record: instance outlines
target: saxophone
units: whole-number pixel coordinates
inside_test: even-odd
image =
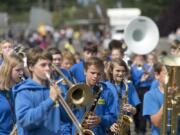
[[[91,103],[87,110],[83,116],[81,123],[82,126],[88,116],[90,115],[90,113],[95,111],[98,101],[100,97],[102,90],[103,92],[103,87],[101,83],[98,83],[95,87],[96,92],[94,96],[94,99]],[[89,128],[85,127],[83,128],[87,129]],[[76,135],[79,135],[77,132]]]
[[[132,117],[128,116],[124,110],[123,111],[123,106],[128,103],[128,85],[126,81],[124,79],[123,82],[124,84],[126,89],[125,90],[125,95],[122,96],[121,103],[120,114],[119,112],[117,123],[119,127],[119,131],[121,131],[116,135],[128,135],[129,129],[130,129],[130,125],[133,121]]]

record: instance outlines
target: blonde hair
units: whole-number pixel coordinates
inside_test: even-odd
[[[63,56],[63,61],[64,59],[68,60],[73,64],[75,64],[76,63],[75,58],[75,57],[72,53],[67,51],[68,52],[64,52],[62,56]]]
[[[0,56],[3,58],[4,57],[2,53],[2,45],[4,45],[6,43],[12,44],[10,45],[13,46],[13,40],[7,39],[9,40],[2,40],[0,43]]]
[[[23,63],[23,61],[20,57],[15,54],[12,54],[4,58],[4,60],[1,66],[0,67],[0,90],[9,90],[14,84],[14,83],[11,76],[12,72],[12,69],[16,66],[21,63]]]

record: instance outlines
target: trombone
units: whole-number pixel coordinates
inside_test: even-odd
[[[60,93],[58,100],[59,104],[60,102],[61,104],[67,113],[68,115],[69,116],[76,127],[78,131],[79,135],[94,135],[94,134],[91,130],[87,129],[84,129],[79,122],[73,113],[70,108],[67,104],[65,100],[63,98],[61,94]],[[46,73],[46,76],[48,80],[52,86],[54,85],[54,81],[50,78],[50,74]],[[59,90],[58,88],[57,90]]]
[[[83,84],[74,84],[69,80],[67,78],[62,72],[56,65],[52,64],[53,67],[58,73],[66,82],[69,87],[68,93],[67,94],[67,98],[66,100],[68,105],[70,106],[74,105],[78,107],[83,106],[89,105],[87,104],[93,99],[93,95],[91,91],[91,90],[88,85],[81,83]]]

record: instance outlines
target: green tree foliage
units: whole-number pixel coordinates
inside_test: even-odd
[[[140,8],[142,12],[142,15],[151,17],[152,18],[157,22],[158,22],[160,27],[163,31],[161,31],[162,35],[166,35],[170,31],[175,30],[179,25],[180,27],[179,21],[179,12],[180,0],[97,0],[90,4],[85,6],[79,5],[77,4],[77,0],[0,0],[0,12],[8,12],[11,17],[11,18],[15,18],[17,19],[9,19],[13,21],[15,20],[22,21],[23,21],[23,19],[27,21],[28,19],[28,14],[32,6],[37,6],[45,8],[53,12],[53,21],[55,25],[57,27],[67,21],[69,21],[77,19],[86,19],[90,18],[95,19],[100,19],[100,15],[99,17],[96,10],[96,4],[97,4],[101,7],[103,18],[106,18],[106,10],[109,8],[117,8],[119,3],[121,2],[122,7],[131,7]]]
[[[148,16],[154,18],[156,20],[158,20],[159,16],[161,15],[164,10],[165,9],[169,7],[169,5],[173,2],[170,0],[133,0],[129,1],[125,0],[122,0],[123,6],[124,7],[137,7],[141,9],[142,11],[142,15]]]

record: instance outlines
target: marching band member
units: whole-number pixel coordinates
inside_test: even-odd
[[[154,79],[151,84],[150,89],[150,90],[156,88],[158,85],[158,80],[156,80],[154,73],[154,67],[153,67],[155,63],[157,63],[158,62],[157,57],[155,54],[156,53],[150,53],[148,54],[147,55],[147,64],[149,67],[149,72],[151,72],[151,74],[154,78]]]
[[[88,58],[90,58],[97,55],[98,50],[97,45],[94,45],[96,44],[89,42],[91,43],[88,43],[84,46],[83,51],[83,58],[85,59],[80,62],[74,65],[70,68],[70,72],[73,78],[74,77],[76,81],[77,82],[83,82],[85,81],[84,66],[84,65]]]
[[[109,44],[109,48],[111,52],[111,60],[119,59],[123,59],[124,55],[124,51],[122,47],[123,43],[121,41],[117,40],[112,40]]]
[[[126,46],[123,42],[123,41],[116,40],[112,40],[109,44],[109,49],[111,52],[111,57],[110,55],[111,60],[120,59],[124,60],[128,66],[129,69],[130,67],[132,62],[131,61],[129,57],[126,53],[125,50],[126,52]]]
[[[158,84],[156,88],[153,88],[145,94],[144,98],[143,107],[143,115],[145,116],[149,116],[152,124],[152,135],[160,135],[160,131],[159,129],[161,121],[161,119],[163,111],[163,104],[164,90],[163,85],[165,82],[166,77],[167,73],[167,71],[164,65],[160,63],[158,63],[154,65],[154,70],[157,81],[158,79],[159,85]]]
[[[120,112],[121,107],[123,107],[123,111],[127,113],[130,113],[134,115],[136,112],[136,108],[135,108],[140,102],[139,98],[135,89],[135,88],[131,82],[126,82],[123,81],[128,74],[128,68],[126,64],[123,60],[119,59],[117,59],[109,62],[109,68],[107,71],[107,75],[108,80],[106,83],[110,90],[112,91],[116,105],[116,117],[118,117]],[[122,131],[119,131],[119,128],[117,123],[114,123],[111,127],[111,132],[117,133]],[[124,106],[121,106],[121,100],[123,96],[127,96],[128,103],[125,103]],[[126,94],[126,89],[128,90],[128,95],[124,95]],[[125,84],[126,83],[127,83],[127,86]],[[125,88],[127,87],[129,88]]]
[[[94,111],[93,112],[89,112],[89,114],[85,120],[83,124],[83,126],[87,127],[95,133],[95,135],[102,135],[106,134],[106,129],[108,129],[112,124],[115,120],[115,109],[113,96],[111,92],[107,87],[105,83],[100,82],[100,80],[102,76],[104,68],[103,63],[99,58],[95,57],[90,57],[85,63],[85,67],[86,83],[92,90],[92,91],[95,95],[100,90],[98,89],[97,91],[96,86],[100,83],[101,85],[103,90],[101,91],[100,96],[98,100]],[[78,119],[82,121],[82,119],[83,115],[86,110],[85,106],[84,108],[80,108],[74,109],[74,112]],[[76,133],[75,132],[74,127],[73,130],[72,134]]]
[[[145,59],[143,55],[135,55],[133,61],[133,63],[131,67],[131,73],[132,81],[136,89],[141,102],[137,107],[137,112],[134,117],[135,125],[135,129],[136,133],[141,134],[145,134],[146,130],[146,122],[147,122],[146,118],[142,116],[143,104],[144,95],[150,88],[151,84],[154,79],[154,76],[152,76],[151,69],[151,67],[150,66],[146,64]],[[139,122],[140,121],[142,122]]]
[[[18,56],[14,54],[11,54],[4,58],[4,62],[1,64],[0,73],[0,134],[3,135],[9,135],[12,130],[15,123],[15,118],[14,105],[12,91],[12,87],[17,83],[21,81],[21,77],[23,76],[23,63],[22,59]]]
[[[53,64],[59,69],[57,70],[61,70],[64,75],[71,81],[72,81],[72,78],[69,72],[65,69],[61,68],[62,61],[63,57],[62,57],[60,49],[59,51],[58,48],[49,48],[48,51],[51,54],[52,58],[52,64]],[[52,73],[51,75],[53,76],[50,76],[54,79],[53,80],[57,81],[62,80],[60,83],[57,84],[60,86],[62,92],[61,93],[63,97],[65,97],[68,89],[69,87],[64,79],[63,81],[62,79],[63,79],[55,68],[52,68]]]
[[[68,52],[64,52],[63,54],[63,58],[61,66],[62,68],[67,70],[68,72],[69,70],[76,62],[75,61],[75,57],[74,59],[75,55],[70,52],[66,51]]]
[[[30,71],[31,77],[15,87],[13,91],[15,96],[15,110],[17,123],[18,133],[20,135],[57,135],[64,134],[61,128],[62,121],[65,120],[66,122],[66,116],[61,107],[59,103],[55,102],[57,101],[59,97],[60,91],[56,89],[59,86],[49,86],[47,79],[46,73],[51,73],[51,67],[52,57],[47,50],[44,50],[40,48],[34,48],[30,49],[27,55],[27,63],[29,71]]]
[[[52,63],[59,67],[61,66],[63,57],[62,58],[62,53],[58,48],[54,47],[50,48],[48,48],[49,53],[52,55]]]

